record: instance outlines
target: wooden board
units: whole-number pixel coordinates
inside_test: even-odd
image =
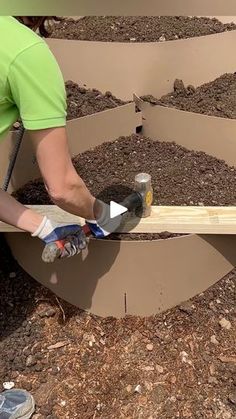
[[[137,219],[126,215],[124,217],[124,221],[117,232],[150,233],[157,233],[165,231],[176,233],[212,234],[236,234],[236,207],[221,207],[177,206],[153,206],[150,217],[141,219],[137,224]],[[56,206],[44,206],[37,205],[33,206],[28,206],[36,211],[53,219],[58,222],[67,222],[84,224],[84,220],[79,217],[67,213]],[[4,223],[0,221],[0,232],[19,232],[20,230]]]

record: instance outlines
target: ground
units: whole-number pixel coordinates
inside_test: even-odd
[[[160,315],[147,318],[127,317],[120,319],[108,318],[102,319],[79,310],[67,304],[38,284],[21,269],[12,258],[2,240],[1,268],[0,357],[0,383],[12,381],[16,387],[22,387],[32,392],[37,402],[37,409],[34,419],[77,418],[81,419],[100,418],[135,418],[156,419],[193,418],[236,419],[236,354],[235,350],[236,334],[235,299],[236,271],[232,272],[206,292],[187,302]]]

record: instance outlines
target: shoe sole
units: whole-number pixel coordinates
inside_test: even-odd
[[[31,408],[28,412],[21,416],[18,416],[17,419],[30,419],[34,413],[35,411],[35,403],[33,398],[31,395],[31,400],[32,404]]]

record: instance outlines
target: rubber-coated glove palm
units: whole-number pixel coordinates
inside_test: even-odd
[[[43,220],[38,228],[32,235],[33,237],[37,237],[44,241],[45,245],[46,244],[42,254],[42,258],[44,262],[53,262],[57,259],[67,258],[75,255],[81,252],[81,250],[86,248],[87,244],[87,239],[80,225],[76,224],[64,224],[56,223],[46,217],[45,216]]]

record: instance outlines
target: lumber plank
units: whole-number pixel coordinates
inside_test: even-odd
[[[166,231],[174,233],[213,234],[236,234],[236,207],[211,207],[189,206],[153,206],[150,217],[144,218],[137,223],[137,219],[129,216],[124,216],[124,220],[118,230],[118,232],[149,233],[158,233]],[[46,215],[58,222],[68,222],[84,224],[84,220],[82,218],[72,215],[53,205],[35,205],[26,207],[33,209],[43,215]],[[0,221],[0,232],[8,233],[13,232],[21,232],[23,231]]]

